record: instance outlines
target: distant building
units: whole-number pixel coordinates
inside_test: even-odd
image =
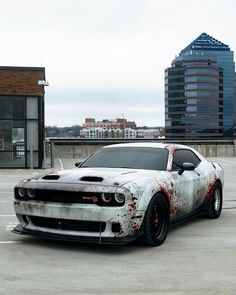
[[[116,129],[112,128],[103,128],[99,127],[101,128],[85,128],[80,131],[80,137],[90,139],[96,139],[115,138],[124,138],[129,139],[136,138],[136,131],[132,129],[128,128],[123,129],[117,128]]]
[[[130,128],[135,129],[136,127],[136,123],[131,121],[126,121],[128,120],[124,118],[120,119],[120,118],[112,120],[104,119],[101,121],[96,121],[95,118],[87,118],[86,117],[85,122],[82,127],[85,128],[95,128],[114,129],[121,129]]]
[[[43,164],[44,146],[44,88],[47,84],[45,81],[45,68],[19,67],[0,67],[0,168],[16,167],[21,168],[31,168],[29,167],[41,168]]]
[[[86,118],[81,131],[80,132],[80,137],[90,139],[114,138],[119,138],[132,139],[139,138],[148,139],[159,138],[161,134],[161,129],[145,128],[147,129],[137,129],[135,122],[127,121],[127,119],[123,119],[109,120],[105,119],[101,121],[97,121],[93,118]]]
[[[161,130],[159,129],[137,129],[136,132],[136,138],[151,139],[160,138],[161,134]]]
[[[171,67],[165,70],[165,134],[167,138],[210,138],[232,137],[235,117],[235,67],[233,57],[233,53],[228,46],[203,32],[201,35],[179,53],[181,54],[172,61]]]

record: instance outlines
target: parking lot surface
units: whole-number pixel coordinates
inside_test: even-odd
[[[41,170],[0,169],[0,295],[57,294],[182,294],[236,294],[236,158],[211,158],[224,166],[225,174],[224,205],[221,217],[216,220],[198,218],[175,228],[170,231],[166,241],[162,246],[153,248],[135,244],[118,246],[114,245],[94,245],[46,240],[33,237],[16,235],[10,232],[17,223],[12,204],[13,198],[13,187],[19,180],[46,172]],[[63,160],[59,163],[65,168],[72,168],[73,161]]]

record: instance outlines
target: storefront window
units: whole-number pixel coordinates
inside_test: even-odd
[[[0,96],[0,106],[1,104],[0,113],[0,167],[29,167],[30,155],[30,150],[33,151],[34,168],[39,165],[39,139],[38,141],[39,133],[39,120],[38,97],[7,96]]]

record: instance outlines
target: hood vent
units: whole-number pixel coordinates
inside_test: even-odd
[[[103,180],[103,178],[102,177],[90,176],[85,176],[79,179],[82,181],[93,182],[102,182]]]
[[[50,174],[48,175],[44,175],[46,176],[42,177],[42,179],[47,180],[57,180],[61,177],[58,175],[54,174]]]

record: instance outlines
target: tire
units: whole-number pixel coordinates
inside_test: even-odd
[[[206,212],[207,210],[206,214],[208,218],[214,219],[218,218],[221,214],[222,209],[223,199],[222,188],[219,182],[217,182],[214,187],[211,194],[209,203],[207,205]]]
[[[169,206],[167,201],[163,194],[157,193],[151,200],[148,206],[144,219],[143,224],[143,228],[144,232],[142,238],[143,243],[150,246],[158,246],[162,244],[165,240],[167,236],[169,228],[170,221],[169,210]]]

